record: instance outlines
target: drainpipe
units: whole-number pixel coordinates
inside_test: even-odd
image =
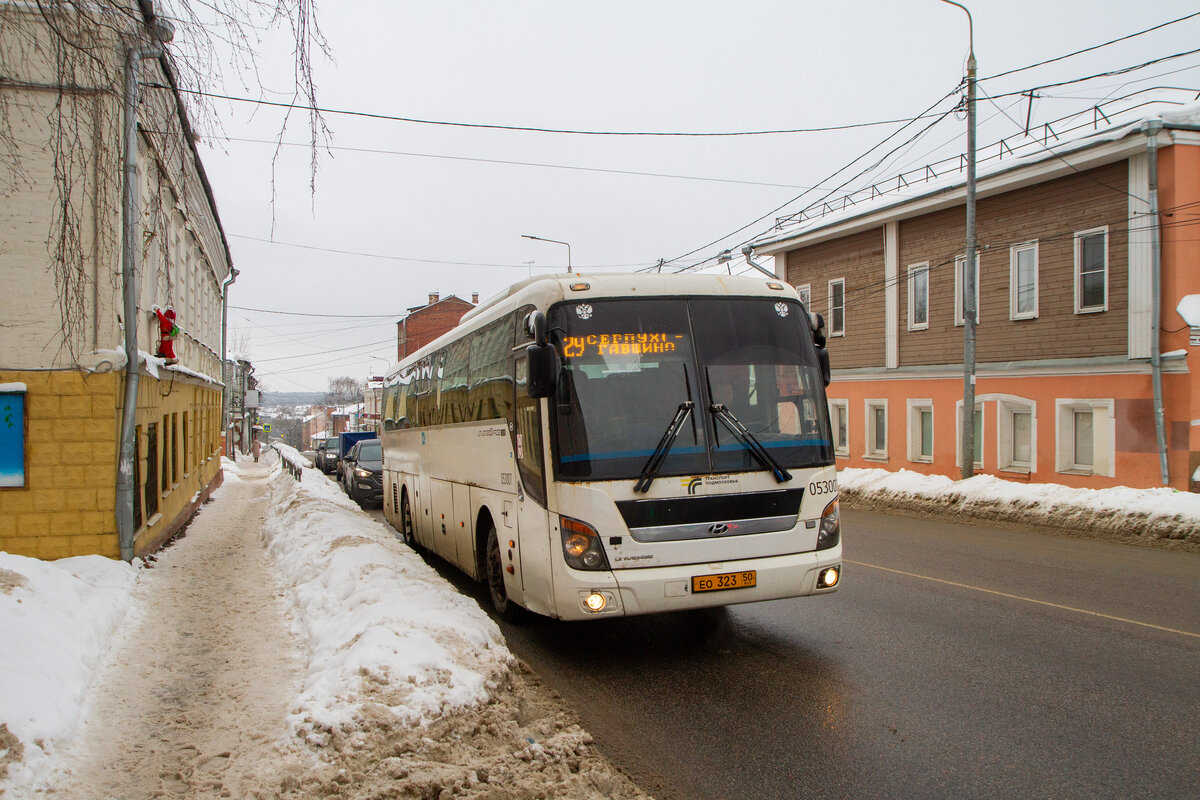
[[[1151,297],[1152,301],[1151,320],[1151,362],[1155,426],[1160,465],[1161,481],[1164,486],[1169,485],[1169,475],[1162,379],[1160,330],[1161,302],[1161,256],[1160,227],[1157,192],[1158,182],[1157,136],[1163,125],[1162,120],[1148,120],[1146,124],[1149,183],[1149,211],[1151,247]]]
[[[779,276],[771,272],[753,260],[753,247],[747,245],[742,248],[742,252],[748,264],[767,276],[773,279],[778,279]]]
[[[221,362],[222,390],[222,428],[225,439],[224,456],[232,458],[231,445],[229,411],[230,390],[228,385],[229,381],[227,363],[227,325],[228,289],[233,284],[240,273],[237,269],[231,267],[230,272],[222,286]]]
[[[121,559],[128,562],[134,558],[134,515],[135,489],[133,477],[135,454],[136,411],[140,370],[140,360],[137,339],[138,315],[137,302],[141,247],[137,161],[138,154],[137,127],[138,83],[139,64],[142,59],[160,57],[164,51],[158,46],[130,48],[127,52],[124,71],[123,123],[124,127],[122,237],[122,277],[124,345],[127,360],[116,492],[116,520]]]

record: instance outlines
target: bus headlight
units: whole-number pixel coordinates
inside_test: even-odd
[[[571,518],[560,516],[560,528],[564,555],[567,565],[575,569],[594,571],[610,569],[599,535],[596,530],[587,524]]]
[[[836,497],[825,508],[822,514],[817,540],[816,550],[822,550],[832,548],[840,542],[840,526],[839,501]]]

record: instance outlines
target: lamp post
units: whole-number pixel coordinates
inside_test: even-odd
[[[967,167],[966,190],[966,234],[963,288],[964,344],[964,379],[961,448],[962,457],[961,476],[964,480],[974,475],[975,430],[974,417],[975,395],[976,298],[976,282],[978,263],[976,249],[976,77],[977,65],[973,48],[973,19],[967,7],[953,0],[940,0],[960,8],[967,14],[969,27],[969,49],[966,80],[967,88]]]
[[[567,272],[572,273],[571,260],[571,248],[569,243],[564,241],[548,239],[546,238],[530,235],[522,235],[522,238],[565,245],[567,247],[568,257],[568,267]]]

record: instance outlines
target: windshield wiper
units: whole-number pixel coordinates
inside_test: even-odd
[[[710,407],[710,411],[739,439],[746,445],[748,450],[761,464],[772,472],[779,483],[786,482],[792,480],[792,475],[775,460],[759,441],[736,417],[723,403],[713,403]]]
[[[641,473],[639,479],[634,488],[634,492],[646,492],[649,488],[670,451],[687,418],[691,415],[694,405],[693,401],[688,400],[680,403],[671,421]]]

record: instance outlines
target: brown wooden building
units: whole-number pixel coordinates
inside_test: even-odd
[[[1090,487],[1163,485],[1162,452],[1167,466],[1166,483],[1180,489],[1196,488],[1192,476],[1200,466],[1200,383],[1190,361],[1200,357],[1200,337],[1190,347],[1188,328],[1175,308],[1183,297],[1200,291],[1200,106],[1191,106],[1132,124],[981,169],[976,210],[979,249],[975,460],[978,470],[1007,478]],[[924,191],[906,186],[904,198],[880,197],[782,230],[755,243],[756,252],[775,256],[777,272],[810,298],[810,309],[825,315],[835,376],[828,393],[840,465],[900,469],[959,476],[963,383],[962,280],[964,267],[965,185],[962,175]],[[1163,435],[1156,430],[1154,371],[1162,378]],[[1149,203],[1157,199],[1157,219]]]

